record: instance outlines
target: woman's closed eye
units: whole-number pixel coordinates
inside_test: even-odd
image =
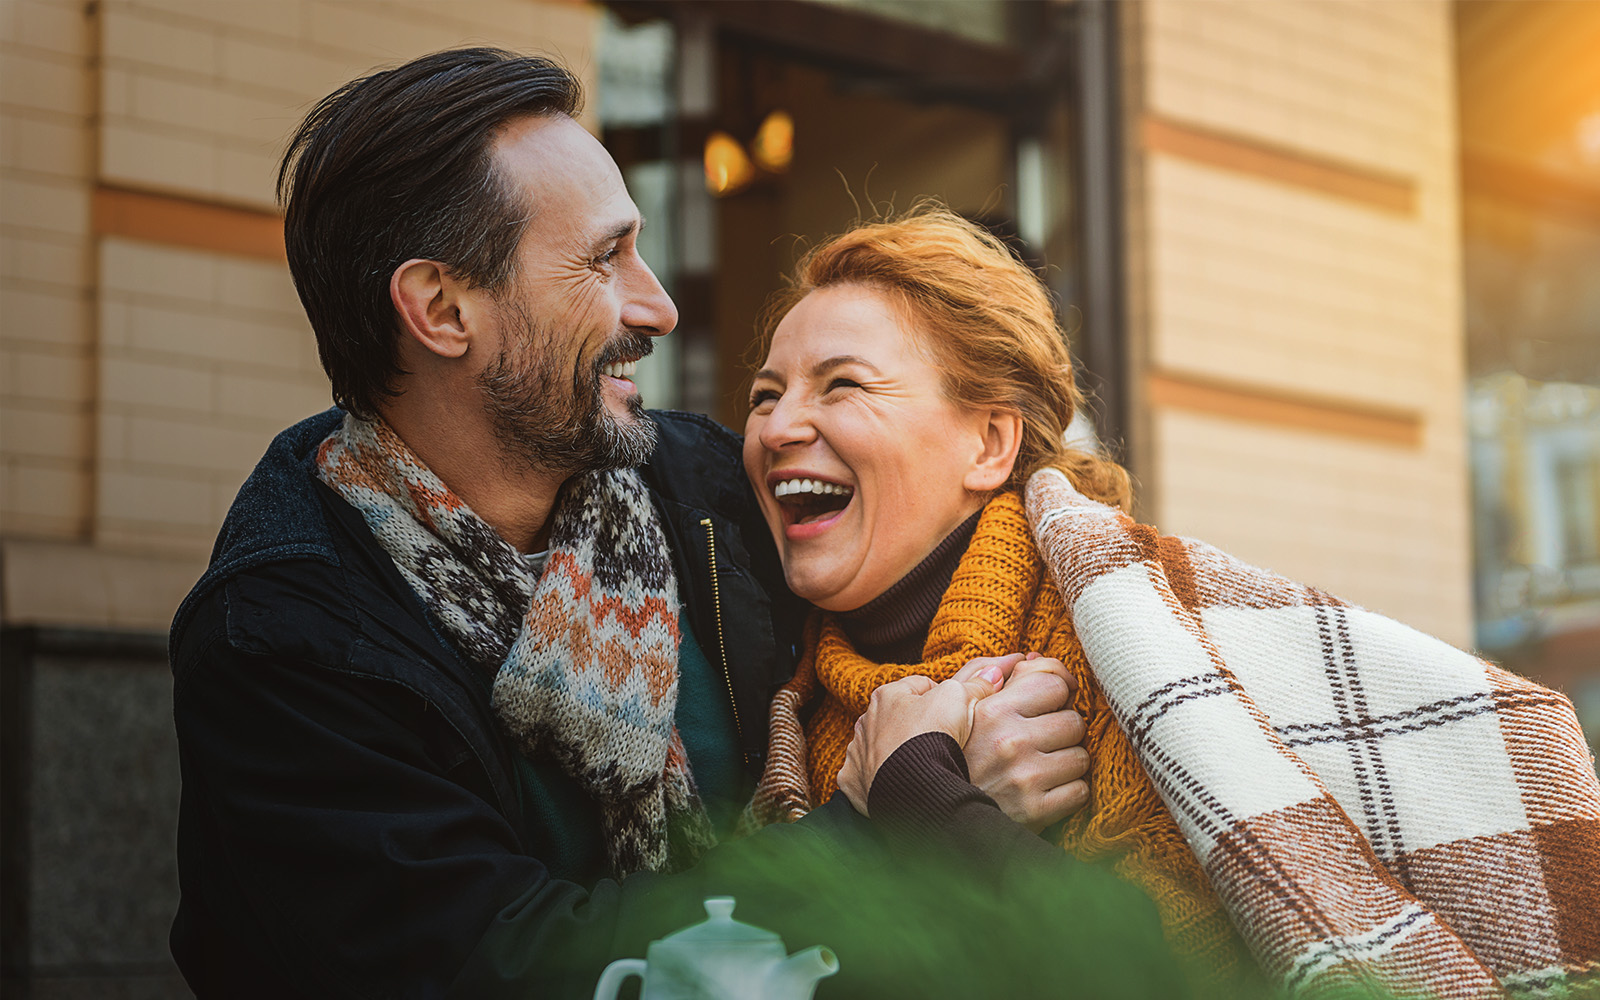
[[[751,410],[755,410],[766,404],[775,403],[782,395],[781,391],[773,388],[763,388],[753,390],[749,399],[749,406]],[[852,379],[841,377],[835,377],[828,382],[822,391],[822,396],[830,395],[836,392],[861,387],[860,383]]]

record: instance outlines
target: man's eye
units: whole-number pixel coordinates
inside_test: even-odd
[[[595,266],[609,266],[613,261],[619,252],[619,248],[613,248],[598,256],[594,261]]]

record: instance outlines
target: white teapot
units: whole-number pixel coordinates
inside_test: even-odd
[[[709,919],[650,943],[646,960],[623,959],[612,962],[603,973],[595,989],[594,1000],[614,1000],[622,983],[632,975],[642,979],[641,1000],[811,1000],[817,981],[838,972],[838,961],[830,949],[819,945],[787,957],[779,935],[732,919],[735,900],[731,897],[709,897],[703,902]]]

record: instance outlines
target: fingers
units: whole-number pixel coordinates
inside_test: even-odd
[[[1035,731],[1035,745],[1041,752],[1049,753],[1070,748],[1080,748],[1087,734],[1085,720],[1077,713],[1070,710],[1061,710],[1042,715],[1032,720]]]
[[[903,694],[921,695],[932,689],[936,683],[929,677],[922,675],[911,675],[881,686],[873,692],[873,697],[877,697],[881,693],[887,692],[885,698]]]
[[[1072,688],[1077,687],[1077,681],[1061,660],[1030,652],[1015,668],[1011,682],[1036,673],[1051,674],[1059,677]]]
[[[997,716],[1008,714],[1029,718],[1041,716],[1064,709],[1070,700],[1071,688],[1060,676],[1051,671],[1024,675],[1014,673],[1005,686],[992,700],[981,706],[982,712]]]
[[[1089,753],[1082,746],[1070,746],[1041,755],[1034,779],[1039,788],[1052,788],[1081,780],[1087,776],[1090,764]]]
[[[965,679],[952,678],[938,685],[926,697],[938,706],[935,716],[950,723],[960,722],[957,727],[941,726],[964,746],[972,733],[977,705],[996,692],[1004,681],[1002,664],[991,664],[982,667]]]
[[[964,676],[937,684],[926,676],[912,675],[879,687],[872,693],[865,712],[856,720],[853,739],[847,749],[844,765],[838,775],[838,785],[859,812],[867,814],[867,798],[876,772],[898,747],[918,735],[942,730],[964,746],[971,734],[974,709],[978,703],[996,693],[1020,655],[969,664]]]
[[[1087,752],[1081,747],[1070,747],[1049,753],[1028,753],[1011,761],[1005,768],[990,773],[986,779],[975,774],[973,780],[1012,819],[1036,832],[1083,807],[1087,802],[1089,790],[1087,779],[1090,764]]]
[[[870,787],[871,771],[866,762],[867,749],[860,737],[860,725],[858,721],[857,728],[857,737],[853,739],[847,748],[845,762],[837,777],[837,785],[858,812],[867,817],[867,798]]]
[[[1002,680],[995,687],[1001,687],[1012,675],[1016,667],[1024,659],[1024,654],[1016,653],[998,657],[978,657],[969,661],[953,675],[953,680],[964,681],[989,667],[999,667]]]
[[[1012,684],[1024,677],[1036,674],[1047,674],[1057,676],[1068,685],[1069,690],[1077,686],[1076,679],[1061,660],[1030,651],[1025,653],[1015,653],[997,657],[980,657],[970,660],[954,675],[955,679],[963,680],[989,665],[1000,665],[1004,676],[1002,687]]]
[[[964,678],[953,678],[943,683],[959,685],[964,689],[969,697],[975,700],[986,698],[996,693],[1006,681],[1010,671],[1006,664],[991,664],[980,668],[974,675]]]
[[[1041,796],[1031,816],[1021,822],[1035,833],[1078,812],[1089,803],[1090,791],[1087,781],[1080,779],[1051,789]]]
[[[993,700],[978,704],[975,726],[963,748],[975,783],[1024,782],[1052,785],[1080,778],[1087,768],[1087,751],[1080,746],[1087,732],[1083,719],[1071,710],[1051,713],[1034,718],[996,718],[990,710]],[[1058,761],[1069,759],[1080,760],[1077,771],[1062,770]],[[1057,757],[1069,751],[1069,757]]]

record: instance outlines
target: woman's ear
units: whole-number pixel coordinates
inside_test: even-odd
[[[391,276],[390,296],[404,333],[413,341],[433,354],[445,358],[458,358],[466,355],[471,339],[467,319],[463,315],[463,295],[467,287],[448,274],[438,262],[413,258],[398,266]]]
[[[1019,412],[995,409],[980,413],[981,448],[973,465],[963,478],[963,488],[975,493],[990,493],[1002,487],[1009,478],[1015,465],[1021,442],[1023,422]]]

